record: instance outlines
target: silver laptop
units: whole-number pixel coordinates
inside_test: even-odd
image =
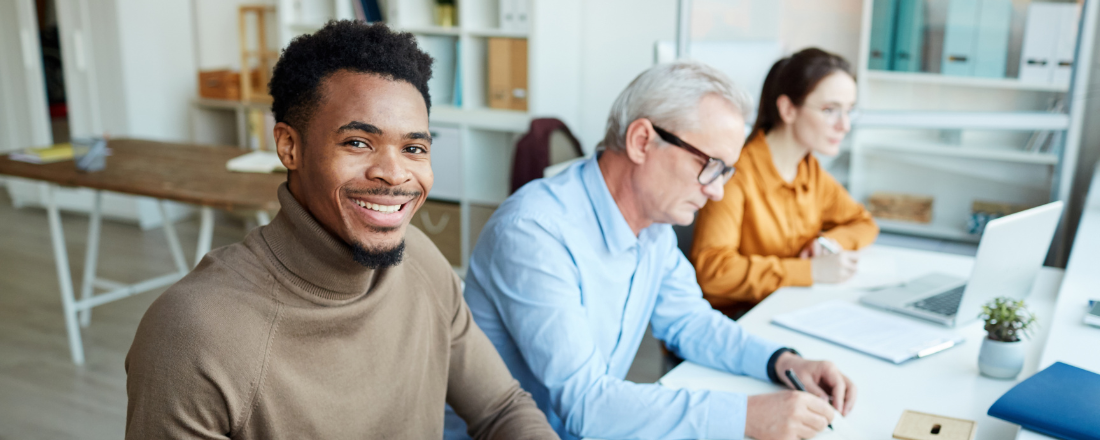
[[[863,304],[905,314],[950,326],[968,323],[978,318],[981,305],[996,297],[1006,296],[1021,300],[1028,295],[1046,256],[1063,209],[1063,202],[1058,201],[990,221],[984,231],[969,280],[941,273],[930,273],[907,282],[899,286],[873,292],[863,296],[860,300]]]

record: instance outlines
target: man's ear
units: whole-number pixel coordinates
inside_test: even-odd
[[[303,141],[300,133],[292,127],[283,122],[278,122],[274,128],[274,135],[276,147],[276,152],[284,166],[289,170],[296,170],[301,166]]]
[[[779,115],[785,125],[793,124],[797,116],[797,111],[798,109],[787,95],[780,95],[776,102]]]
[[[629,159],[636,164],[640,164],[644,163],[651,149],[655,147],[656,133],[653,129],[652,123],[648,119],[640,118],[633,121],[628,127],[626,133],[624,151]]]

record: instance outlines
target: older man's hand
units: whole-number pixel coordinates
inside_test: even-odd
[[[853,382],[841,372],[832,362],[808,360],[789,352],[782,354],[776,362],[776,374],[790,388],[794,388],[785,375],[785,370],[792,369],[806,388],[806,392],[831,402],[833,407],[843,415],[847,416],[854,406],[857,394],[857,389]]]
[[[835,415],[833,408],[824,400],[805,392],[795,391],[783,391],[775,393],[748,396],[745,436],[760,440],[796,440],[812,438],[825,429]]]

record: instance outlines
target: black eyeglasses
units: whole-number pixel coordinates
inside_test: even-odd
[[[655,125],[652,126],[660,138],[666,142],[684,149],[693,154],[705,160],[706,162],[698,177],[698,182],[703,185],[709,185],[721,177],[723,186],[734,174],[736,169],[732,166],[727,166],[723,160],[709,156],[693,146],[667,131]]]

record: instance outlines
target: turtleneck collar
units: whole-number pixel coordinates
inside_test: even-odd
[[[336,305],[348,302],[366,294],[370,288],[375,274],[374,270],[366,268],[353,259],[351,247],[341,239],[328,232],[293,196],[284,182],[278,189],[278,198],[282,208],[269,225],[262,227],[259,232],[276,261],[272,262],[281,276],[294,287],[297,294],[312,302],[327,305]]]

